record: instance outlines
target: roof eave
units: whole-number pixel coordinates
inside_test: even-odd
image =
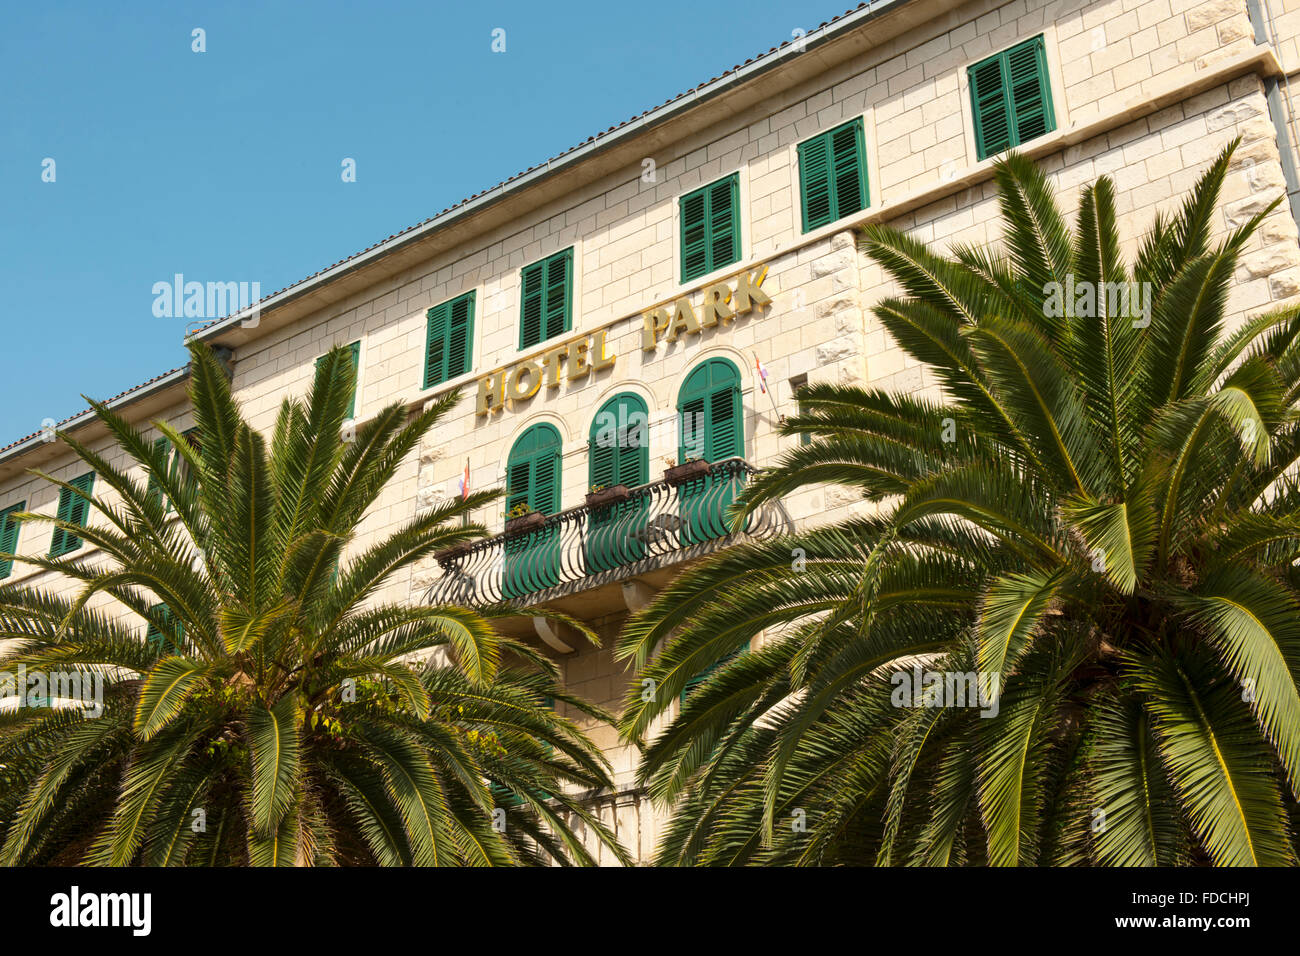
[[[349,275],[366,268],[417,242],[467,219],[554,176],[630,140],[785,64],[790,59],[805,55],[865,24],[895,11],[916,0],[880,0],[854,10],[802,37],[803,44],[787,43],[631,121],[487,191],[338,264],[282,290],[244,310],[231,315],[193,333],[193,338],[211,342],[236,328],[258,326],[262,317]],[[253,326],[243,324],[256,317]]]

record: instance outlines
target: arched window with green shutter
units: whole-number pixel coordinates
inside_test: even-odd
[[[622,393],[611,398],[601,406],[593,419],[589,437],[589,486],[592,491],[622,484],[632,489],[648,482],[648,409],[644,400],[636,394]]]
[[[639,488],[649,481],[648,407],[643,399],[633,393],[622,393],[611,398],[600,407],[593,419],[589,436],[589,490],[594,493],[621,485],[631,489]],[[610,570],[644,557],[645,547],[643,531],[649,504],[649,495],[641,494],[592,508],[586,519],[585,553],[588,573]]]
[[[721,357],[707,360],[689,373],[679,393],[678,404],[679,430],[679,463],[700,459],[714,463],[743,456],[744,449],[740,375],[734,363]],[[727,534],[726,509],[736,497],[740,478],[709,475],[686,483],[678,488],[683,523],[682,540],[684,545],[694,544]]]
[[[511,447],[506,466],[506,506],[507,516],[523,511],[554,515],[560,510],[560,479],[561,437],[553,425],[541,423],[528,428]],[[504,590],[508,597],[516,597],[557,584],[559,567],[559,536],[557,527],[544,527],[508,536],[505,542]]]
[[[682,464],[691,459],[702,459],[713,462],[743,455],[740,375],[735,365],[725,358],[713,358],[704,362],[688,375],[679,393],[678,405],[679,421],[679,460]]]

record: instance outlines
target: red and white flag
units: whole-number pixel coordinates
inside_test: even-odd
[[[467,498],[469,490],[470,473],[468,460],[467,458],[460,481],[460,489],[462,500]]]
[[[767,393],[766,383],[767,371],[756,354],[755,355],[756,369],[758,376],[761,391],[765,394]]]

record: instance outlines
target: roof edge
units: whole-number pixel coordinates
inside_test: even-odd
[[[869,0],[802,37],[786,42],[716,78],[532,168],[313,275],[288,286],[265,299],[192,333],[192,338],[208,342],[251,319],[259,322],[262,314],[284,306],[312,292],[523,191],[700,105],[776,68],[795,56],[800,56],[865,24],[902,8],[916,0]]]
[[[114,410],[122,409],[174,386],[190,378],[190,368],[188,364],[157,377],[141,385],[120,394],[104,403],[107,408]],[[35,432],[0,451],[0,465],[7,463],[48,442],[45,438],[46,432]],[[98,419],[94,409],[86,409],[56,424],[60,431],[68,431],[82,427]]]

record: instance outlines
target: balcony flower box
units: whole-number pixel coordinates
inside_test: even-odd
[[[466,555],[473,547],[474,542],[462,542],[436,552],[434,556],[439,565],[444,568]]]
[[[504,531],[508,535],[521,534],[535,530],[547,521],[547,515],[540,512],[530,512],[523,515],[506,519]]]
[[[585,502],[588,509],[595,509],[626,501],[631,496],[631,491],[624,483],[604,488],[598,491],[589,492],[586,496]]]
[[[664,473],[664,480],[669,486],[677,487],[709,474],[712,468],[712,463],[702,459],[697,459],[667,468]]]

